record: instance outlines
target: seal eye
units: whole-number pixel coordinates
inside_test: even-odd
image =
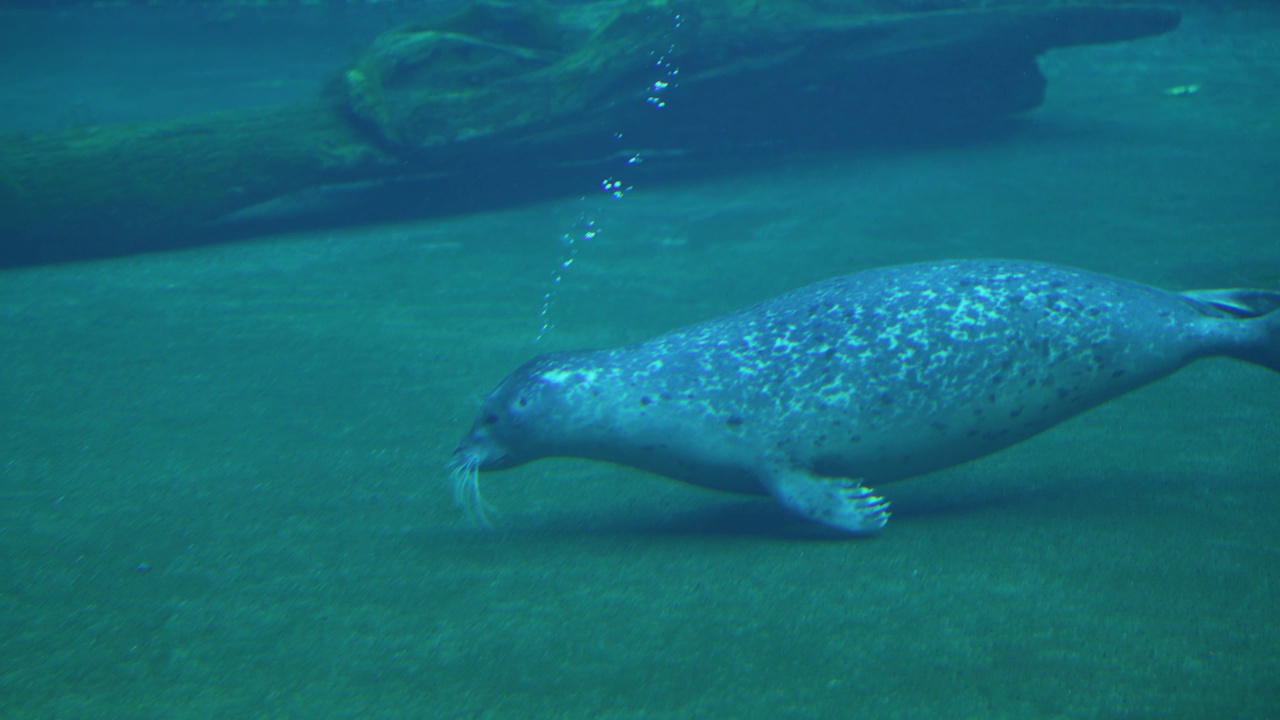
[[[517,400],[518,407],[523,408],[527,407],[529,400],[524,396],[520,396]]]

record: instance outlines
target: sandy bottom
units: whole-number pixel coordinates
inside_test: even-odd
[[[626,469],[580,461],[545,461],[483,478],[487,497],[502,510],[495,532],[475,530],[452,503],[444,465],[485,392],[537,351],[629,343],[829,276],[885,264],[948,257],[1005,256],[1062,262],[1171,288],[1280,285],[1280,16],[1191,16],[1176,35],[1137,44],[1056,52],[1044,60],[1051,96],[1011,138],[960,147],[796,159],[764,173],[637,189],[618,202],[590,196],[478,216],[275,238],[225,247],[0,273],[0,714],[7,718],[851,718],[1266,718],[1280,709],[1280,375],[1228,360],[1207,360],[1004,453],[946,472],[882,488],[896,511],[884,536],[868,541],[815,541],[770,503],[699,490]],[[557,284],[543,340],[543,301],[566,250],[559,240],[586,212],[601,228]],[[1197,94],[1171,98],[1163,88],[1200,83]]]

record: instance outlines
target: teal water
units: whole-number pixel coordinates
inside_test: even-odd
[[[453,504],[444,466],[485,392],[535,352],[631,342],[833,275],[893,263],[950,257],[1009,256],[1070,264],[1171,288],[1280,285],[1280,15],[1263,12],[1190,16],[1175,35],[1121,46],[1054,52],[1044,60],[1050,97],[1015,135],[997,142],[915,151],[798,158],[768,171],[634,191],[618,202],[570,199],[484,215],[263,239],[254,243],[0,273],[0,717],[10,718],[1271,718],[1280,710],[1280,375],[1227,360],[1208,360],[1005,452],[943,473],[880,488],[894,503],[894,519],[877,540],[813,541],[768,501],[736,498],[589,461],[546,461],[482,478],[487,498],[501,510],[494,532],[474,529]],[[543,297],[584,201],[603,229],[565,273],[551,310],[554,329],[536,343]],[[1200,83],[1193,96],[1166,96],[1163,88]]]

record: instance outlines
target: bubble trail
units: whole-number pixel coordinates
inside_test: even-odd
[[[593,211],[582,211],[569,231],[563,234],[560,239],[563,249],[558,266],[550,274],[550,286],[544,295],[539,315],[540,326],[534,342],[539,344],[554,327],[552,312],[558,292],[569,269],[577,259],[583,245],[595,239],[602,231],[595,217],[603,213],[603,207],[597,204]],[[646,89],[645,104],[657,109],[666,108],[666,95],[678,86],[679,68],[672,59],[677,47],[668,34],[665,51],[650,51],[649,55],[654,58],[653,66],[662,76],[652,81]],[[610,175],[599,183],[602,192],[614,201],[621,200],[635,188]],[[628,167],[644,162],[641,151],[630,151],[625,162]],[[676,13],[672,18],[671,32],[678,30],[683,22],[683,17]],[[621,141],[623,136],[621,132],[614,132],[614,141]],[[579,200],[586,203],[586,196]]]

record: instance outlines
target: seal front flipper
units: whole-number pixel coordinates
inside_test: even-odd
[[[852,535],[874,535],[881,531],[890,517],[889,502],[856,480],[818,476],[809,471],[795,468],[784,468],[765,479],[764,483],[771,493],[784,507],[806,519],[818,522]]]

